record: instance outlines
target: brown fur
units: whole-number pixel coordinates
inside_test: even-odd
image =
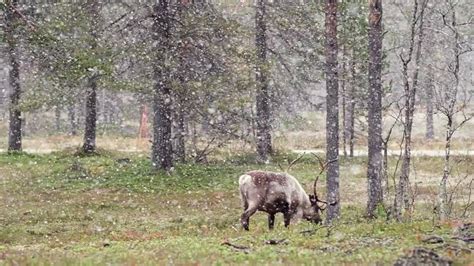
[[[287,184],[287,178],[284,174],[280,173],[269,172],[261,171],[251,171],[247,173],[247,174],[251,176],[254,184],[259,187],[266,187],[269,183],[273,182],[277,182],[279,185],[286,186]]]

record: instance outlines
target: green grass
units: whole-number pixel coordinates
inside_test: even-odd
[[[341,219],[331,227],[321,227],[302,222],[285,229],[282,224],[282,217],[278,215],[276,230],[268,231],[265,214],[257,213],[251,220],[251,232],[245,232],[240,229],[239,218],[241,211],[237,187],[238,176],[245,171],[262,167],[254,164],[251,156],[234,157],[222,162],[212,162],[207,165],[184,164],[176,166],[171,174],[151,170],[149,159],[144,156],[114,153],[101,151],[99,156],[79,156],[70,151],[45,155],[33,155],[22,153],[10,155],[0,154],[0,264],[69,265],[128,264],[145,265],[168,264],[311,264],[323,265],[342,264],[391,264],[408,249],[418,246],[427,246],[463,265],[474,259],[472,254],[451,255],[444,245],[428,245],[419,241],[423,236],[435,234],[444,237],[449,245],[461,245],[451,239],[452,231],[450,224],[433,224],[428,206],[420,204],[411,222],[397,223],[383,219],[367,220],[363,217],[365,201],[361,194],[365,187],[365,158],[341,160],[341,189],[343,209]],[[317,169],[314,159],[308,156],[292,168],[291,172],[309,189]],[[429,174],[442,163],[437,159],[421,158],[416,161],[419,174]],[[248,248],[246,254],[221,243],[225,241]],[[294,155],[279,154],[276,158],[285,168],[287,159],[292,160]],[[269,245],[264,242],[271,239],[286,239],[285,244]],[[262,168],[277,171],[278,165],[270,164]],[[324,194],[324,178],[322,178],[319,191]],[[301,234],[305,230],[316,230],[310,235]]]

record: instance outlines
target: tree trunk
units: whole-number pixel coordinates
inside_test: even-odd
[[[86,96],[85,124],[84,139],[84,143],[82,149],[84,153],[94,153],[96,150],[96,134],[97,112],[97,91],[98,73],[92,73],[89,79],[89,88],[87,89]],[[91,34],[91,52],[95,52],[98,45],[97,42],[98,36],[97,32],[99,13],[98,7],[98,2],[93,0],[89,0],[87,4],[89,11],[89,15],[91,19],[91,26],[90,30]]]
[[[427,84],[426,85],[426,130],[425,139],[430,140],[434,139],[434,125],[433,121],[434,109],[433,99],[434,95],[433,88],[433,79],[431,71],[430,71]]]
[[[191,42],[187,39],[182,40],[177,49],[177,55],[179,62],[176,78],[179,82],[180,86],[173,94],[173,119],[174,121],[172,130],[173,136],[173,147],[174,159],[182,163],[185,163],[186,156],[185,141],[186,130],[185,125],[185,96],[187,92],[187,77],[190,67],[195,61],[190,57],[189,48]],[[188,10],[191,6],[195,12],[203,9],[206,1],[198,1],[180,0],[177,7],[176,16],[179,19],[185,19]],[[209,119],[204,119],[206,124],[208,123]]]
[[[346,130],[348,121],[347,118],[348,118],[347,113],[347,109],[346,107],[347,103],[346,82],[346,64],[344,56],[343,58],[342,71],[341,76],[342,76],[341,80],[342,108],[342,118],[343,140],[343,154],[346,159],[347,155],[347,145],[349,138],[348,131]],[[344,50],[343,55],[345,54],[345,49],[342,50]]]
[[[61,109],[59,105],[56,105],[55,108],[55,128],[57,132],[55,133],[59,133],[61,130]]]
[[[451,72],[454,79],[454,84],[445,95],[446,95],[448,102],[448,106],[443,110],[447,119],[446,130],[445,153],[443,175],[439,188],[438,200],[439,208],[439,218],[443,221],[449,218],[452,208],[448,200],[447,187],[447,182],[451,172],[450,160],[451,140],[454,133],[462,124],[455,126],[453,125],[454,121],[454,116],[457,112],[455,109],[459,87],[460,57],[462,54],[460,42],[460,35],[457,27],[456,12],[455,7],[452,7],[451,12],[451,19],[452,19],[450,28],[454,36],[453,48],[454,60]],[[466,119],[462,123],[466,122],[470,119],[464,118]],[[447,22],[445,21],[446,26]]]
[[[418,0],[415,0],[414,9],[411,23],[411,30],[410,45],[407,60],[401,56],[403,64],[402,72],[405,94],[404,134],[405,143],[404,144],[404,151],[402,161],[401,173],[398,188],[396,195],[396,205],[395,212],[397,220],[401,221],[401,209],[404,208],[406,212],[410,212],[412,208],[410,191],[410,184],[409,180],[410,174],[412,137],[412,131],[416,97],[416,93],[418,85],[418,77],[421,57],[421,53],[423,37],[423,26],[424,10],[425,4],[423,4],[418,18]],[[415,48],[416,49],[414,70],[412,79],[412,83],[410,86],[408,68],[411,61],[412,55]],[[418,40],[416,47],[414,42],[416,34],[416,29],[417,21],[419,21],[419,29]]]
[[[349,122],[349,157],[354,157],[355,134],[355,107],[356,103],[354,99],[351,99],[349,106],[350,108],[348,109],[349,117],[350,117]]]
[[[378,205],[383,203],[382,176],[382,167],[383,162],[382,157],[382,94],[383,92],[381,74],[382,70],[382,0],[370,0],[369,3],[369,56],[369,70],[368,74],[369,84],[368,136],[368,168],[367,172],[368,184],[368,193],[367,216],[372,218],[376,216],[376,209]]]
[[[382,175],[382,198],[385,194],[386,198],[389,195],[390,191],[390,187],[388,169],[388,137],[385,142],[384,140],[382,143],[383,155],[383,161],[382,168],[383,166]]]
[[[326,151],[327,161],[335,161],[327,166],[327,200],[329,203],[327,210],[327,222],[330,223],[339,216],[340,212],[339,179],[339,131],[338,88],[338,68],[337,57],[338,53],[337,38],[337,0],[326,0],[326,20],[325,24],[326,32],[326,46],[325,50],[326,56],[326,89],[327,93],[326,104],[327,109],[326,126]]]
[[[351,98],[348,97],[348,89],[346,84],[349,84],[348,79],[349,75],[348,75],[350,66],[347,62],[349,57],[347,47],[347,45],[343,43],[342,46],[342,62],[340,80],[341,93],[342,103],[342,123],[343,155],[346,159],[348,155],[347,147],[350,141],[350,136],[348,128],[349,128],[348,124],[349,124],[348,105],[351,101]],[[346,12],[342,11],[340,15],[342,31],[342,35],[346,37]]]
[[[109,118],[110,118],[107,111],[107,101],[108,101],[105,89],[101,89],[99,92],[100,96],[98,97],[98,101],[100,104],[99,108],[97,110],[97,115],[98,121],[96,121],[100,124],[105,124],[103,125],[109,124]]]
[[[171,132],[172,128],[171,117],[171,104],[172,100],[171,93],[169,66],[165,65],[168,58],[167,54],[171,45],[171,34],[170,30],[171,24],[171,16],[169,8],[169,1],[165,0],[160,0],[154,6],[154,25],[153,23],[154,32],[153,36],[156,42],[156,47],[158,57],[153,66],[155,82],[153,100],[154,112],[153,127],[152,163],[155,168],[168,171],[173,166],[172,153],[172,147]]]
[[[256,21],[256,45],[257,55],[255,72],[256,74],[257,89],[256,98],[257,120],[257,145],[258,161],[261,163],[267,162],[272,151],[271,124],[271,117],[270,94],[268,82],[268,67],[266,55],[267,50],[266,35],[266,7],[265,0],[257,0]]]
[[[344,130],[348,136],[349,148],[349,157],[353,157],[354,155],[355,128],[355,107],[356,103],[355,98],[356,84],[356,79],[355,60],[353,57],[351,60],[350,68],[351,76],[350,74],[351,79],[351,83],[348,87],[347,96],[347,108],[346,112],[347,118],[346,127]],[[351,53],[354,55],[354,52]]]
[[[449,217],[451,208],[449,207],[447,191],[447,181],[450,174],[450,159],[451,139],[453,126],[452,123],[452,119],[448,118],[446,133],[445,151],[444,162],[443,175],[440,183],[438,200],[439,204],[439,217],[441,220],[445,220]]]
[[[175,142],[174,150],[174,155],[175,159],[182,163],[185,163],[186,156],[185,141],[186,130],[185,125],[185,114],[183,96],[179,94],[175,94],[175,118],[176,120],[174,128]]]
[[[8,151],[21,151],[22,147],[22,116],[19,105],[21,95],[20,74],[20,62],[18,57],[19,55],[17,47],[17,40],[15,36],[16,24],[18,23],[17,16],[14,12],[17,8],[18,4],[18,0],[6,0],[6,4],[7,8],[5,13],[5,37],[7,44],[7,48],[10,66],[9,83],[12,90],[10,95],[9,116],[9,128]]]
[[[77,127],[76,114],[75,105],[76,104],[72,103],[68,106],[68,115],[70,123],[70,135],[75,136],[77,135]]]
[[[86,103],[85,120],[84,143],[82,148],[84,153],[94,153],[96,149],[96,133],[97,111],[97,82],[96,77],[91,77],[89,87],[87,90],[86,95]]]

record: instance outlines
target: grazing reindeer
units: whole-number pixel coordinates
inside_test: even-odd
[[[287,171],[282,172],[251,171],[239,177],[239,185],[242,203],[244,211],[241,217],[241,224],[245,230],[249,231],[249,218],[257,211],[263,211],[268,213],[268,225],[271,230],[274,226],[275,214],[281,212],[284,216],[284,221],[285,227],[288,227],[292,218],[303,218],[314,223],[321,223],[320,211],[323,211],[327,205],[327,202],[318,199],[316,191],[317,182],[320,176],[328,164],[322,164],[318,156],[322,168],[314,183],[314,194],[308,196],[295,177],[291,176],[286,172],[303,156],[301,156],[290,163]],[[325,204],[324,208],[318,205],[319,202]]]

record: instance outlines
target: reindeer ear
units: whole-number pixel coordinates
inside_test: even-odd
[[[326,209],[327,205],[328,204],[324,202],[320,202],[325,205],[322,206],[318,204],[317,204],[319,209],[323,211]]]

